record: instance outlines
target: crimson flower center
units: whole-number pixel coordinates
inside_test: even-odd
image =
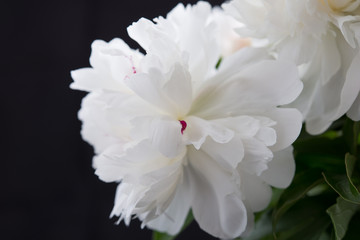
[[[187,123],[183,120],[179,120],[180,123],[182,127],[181,129],[181,133],[182,135],[187,126]]]

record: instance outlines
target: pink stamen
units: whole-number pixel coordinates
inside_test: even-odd
[[[179,120],[180,123],[182,127],[181,129],[181,133],[182,135],[187,126],[187,123],[183,120]]]
[[[136,74],[137,72],[135,67],[134,64],[132,57],[133,56],[126,56],[124,57],[128,58],[132,66],[133,74]]]

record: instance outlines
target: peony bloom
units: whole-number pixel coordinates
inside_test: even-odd
[[[238,29],[239,33],[255,38],[264,38],[268,39],[270,50],[280,57],[291,58],[299,67],[304,85],[304,89],[300,96],[292,105],[301,111],[305,118],[307,131],[312,134],[318,134],[323,132],[336,120],[346,113],[354,121],[360,120],[360,67],[360,50],[359,46],[360,38],[360,0],[235,0],[223,5],[224,9],[246,26]]]
[[[227,239],[245,234],[251,229],[253,222],[253,212],[263,210],[269,203],[272,191],[270,186],[285,188],[291,183],[295,168],[291,145],[300,132],[302,117],[298,110],[278,107],[293,101],[301,92],[302,84],[298,77],[296,66],[283,60],[272,60],[264,50],[245,48],[223,59],[218,70],[216,66],[221,56],[222,42],[215,34],[219,30],[210,5],[203,1],[192,7],[180,4],[164,18],[158,18],[153,21],[141,19],[128,28],[129,35],[145,49],[146,55],[130,49],[122,40],[115,39],[108,43],[97,41],[93,42],[90,63],[92,67],[72,71],[74,82],[70,87],[91,92],[83,100],[79,116],[83,122],[82,135],[95,149],[94,166],[96,173],[104,182],[119,182],[112,214],[128,224],[134,215],[141,220],[144,226],[171,234],[179,232],[190,209],[202,229],[216,237]]]

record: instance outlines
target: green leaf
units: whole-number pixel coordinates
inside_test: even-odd
[[[193,215],[191,210],[190,210],[185,221],[183,226],[178,234],[174,236],[168,235],[170,234],[154,231],[153,230],[152,240],[172,240],[176,239],[177,236],[184,230],[189,226],[194,219]]]
[[[329,214],[333,224],[335,232],[336,238],[338,240],[339,240],[343,239],[347,231],[348,225],[351,219],[356,212],[360,207],[360,205],[354,204],[344,200],[344,199],[340,197],[338,198],[337,199],[337,203],[332,206],[325,211]]]
[[[345,122],[343,130],[345,143],[348,147],[348,152],[349,150],[351,154],[356,155],[357,155],[357,149],[358,141],[360,130],[360,121],[356,122],[352,121],[351,119],[347,118]]]
[[[323,194],[318,196],[312,197],[306,197],[301,199],[288,210],[283,216],[280,220],[278,224],[279,228],[276,234],[275,239],[280,240],[317,240],[321,237],[327,239],[325,238],[329,238],[325,232],[330,225],[331,221],[325,211],[333,202],[333,195]]]
[[[346,173],[349,181],[352,186],[359,191],[360,179],[359,173],[357,171],[353,171],[355,170],[356,161],[357,161],[356,157],[348,153],[347,153],[345,157],[345,159]]]
[[[282,215],[292,206],[303,197],[305,196],[307,192],[316,186],[323,182],[320,171],[316,169],[311,169],[296,175],[291,185],[284,191],[279,200],[279,201],[274,210],[272,220],[273,232],[275,233],[276,229],[276,225]]]
[[[296,140],[294,144],[293,145],[297,153],[318,153],[322,154],[333,155],[343,157],[344,153],[346,152],[347,148],[346,143],[345,145],[344,141],[345,140],[340,137],[333,139],[327,137],[319,136],[312,136],[310,137]]]
[[[297,169],[303,169],[320,168],[324,171],[329,171],[333,172],[344,173],[344,171],[343,152],[340,156],[326,154],[324,153],[297,153],[296,156]]]
[[[360,204],[360,194],[356,188],[352,185],[346,175],[332,175],[328,173],[322,173],[326,182],[328,183],[330,187],[334,189],[342,198],[348,201],[353,203]]]
[[[360,223],[360,211],[358,211],[352,218],[348,226],[348,229],[345,236],[343,240],[358,240],[360,235],[360,227],[359,229]]]
[[[154,231],[153,230],[152,239],[153,240],[174,240],[176,236],[172,236],[165,233]]]
[[[336,172],[340,171],[345,172],[343,167],[344,163],[343,161],[347,148],[344,141],[341,137],[335,139],[331,139],[324,137],[313,137],[308,139],[297,140],[294,144],[294,153],[296,162],[297,170],[298,171],[304,170],[312,168],[320,168],[326,171]]]

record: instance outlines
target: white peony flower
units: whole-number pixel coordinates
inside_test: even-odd
[[[295,168],[291,145],[300,132],[302,116],[296,109],[277,107],[293,101],[301,92],[302,84],[298,77],[296,66],[281,60],[272,60],[264,50],[245,48],[223,59],[218,70],[214,68],[221,56],[222,40],[213,34],[219,31],[211,6],[203,1],[192,7],[179,4],[166,18],[158,18],[153,21],[141,19],[128,28],[129,35],[144,48],[147,54],[143,55],[131,49],[118,38],[108,43],[100,41],[93,42],[90,60],[92,67],[71,72],[74,82],[70,87],[91,92],[83,100],[79,116],[83,123],[82,136],[95,147],[94,167],[99,178],[107,182],[119,182],[112,214],[128,224],[133,216],[138,217],[147,227],[172,234],[179,232],[190,209],[202,229],[216,237],[227,239],[246,234],[253,226],[253,212],[263,210],[269,203],[272,191],[270,186],[285,188],[291,183]]]
[[[360,86],[360,50],[359,46],[360,38],[360,0],[234,0],[229,3],[224,4],[223,8],[246,26],[237,30],[243,35],[256,38],[267,38],[271,49],[281,57],[293,59],[300,67],[301,75],[304,85],[304,90],[298,99],[292,104],[302,112],[305,118],[307,131],[313,134],[318,134],[323,132],[336,120],[346,113],[351,118],[356,121],[360,119],[360,98],[359,94]]]

